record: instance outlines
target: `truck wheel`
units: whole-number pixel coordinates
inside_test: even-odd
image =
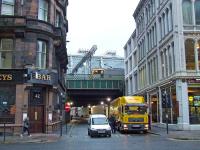
[[[144,130],[143,133],[146,134],[147,134],[147,130]]]

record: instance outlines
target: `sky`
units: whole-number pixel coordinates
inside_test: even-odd
[[[133,32],[135,28],[135,22],[133,16],[134,11],[138,4],[140,0],[69,0],[69,4],[67,8],[68,29],[67,38],[68,41],[67,46],[68,54],[76,54],[79,49],[91,49],[92,45],[97,45],[97,49],[94,55],[103,55],[107,51],[116,51],[118,56],[124,56],[124,52],[123,48]]]

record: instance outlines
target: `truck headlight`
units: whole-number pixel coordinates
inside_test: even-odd
[[[148,128],[148,124],[147,124],[143,127]]]
[[[128,128],[128,125],[126,124],[122,125],[125,127],[123,128]]]

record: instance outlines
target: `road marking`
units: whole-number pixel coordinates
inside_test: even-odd
[[[177,141],[183,142],[188,141],[194,142],[195,141],[200,141],[200,139],[181,139],[171,138],[167,138],[168,140]]]

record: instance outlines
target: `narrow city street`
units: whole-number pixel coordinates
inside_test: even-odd
[[[29,149],[36,150],[34,149],[41,150],[199,150],[200,145],[200,141],[181,141],[177,140],[169,139],[156,135],[148,133],[149,134],[130,133],[132,134],[122,134],[117,132],[116,134],[112,134],[112,137],[96,137],[92,138],[87,135],[87,120],[85,119],[79,119],[81,120],[76,120],[71,124],[71,128],[69,129],[68,134],[65,133],[59,141],[51,143],[41,143],[7,144],[1,144],[0,146],[0,150],[25,150]]]

